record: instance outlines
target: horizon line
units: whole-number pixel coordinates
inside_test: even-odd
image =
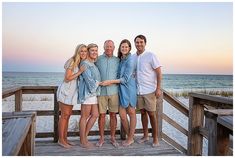
[[[233,77],[233,74],[222,74],[208,73],[161,73],[164,75],[232,75]],[[65,73],[62,71],[33,71],[35,72],[29,71],[2,71],[2,73]]]

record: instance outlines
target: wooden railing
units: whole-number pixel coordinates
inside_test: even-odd
[[[174,97],[170,95],[167,91],[163,90],[163,99],[168,102],[170,106],[172,106],[178,110],[180,112],[187,117],[189,116],[189,111],[187,106],[182,103]],[[162,111],[162,119],[166,121],[166,122],[172,126],[180,132],[184,134],[184,135],[188,137],[188,130],[183,127],[180,125],[174,120],[168,116],[164,113]],[[174,139],[169,137],[168,135],[163,132],[162,133],[162,138],[171,144],[176,148],[182,152],[186,154],[187,154],[187,149],[182,146],[181,144],[177,143]]]
[[[230,118],[233,114],[233,99],[221,97],[195,93],[190,93],[189,104],[189,120],[188,127],[189,131],[188,142],[188,155],[202,155],[202,141],[204,137],[208,139],[208,155],[226,155],[230,154],[228,145],[229,141],[229,134],[232,134],[233,127],[232,119]],[[220,116],[228,116],[228,119]],[[222,143],[226,144],[221,146]],[[206,118],[204,121],[204,115]]]
[[[208,95],[193,93],[190,94],[189,108],[168,93],[167,91],[163,90],[163,99],[180,112],[188,118],[188,130],[180,125],[173,119],[166,115],[163,111],[163,101],[157,108],[158,128],[159,138],[163,139],[171,144],[176,148],[182,152],[189,155],[202,155],[202,147],[201,143],[202,141],[202,137],[201,133],[195,137],[195,128],[198,129],[199,124],[201,128],[203,124],[204,112],[204,108],[212,107],[217,108],[231,108],[232,103],[232,99],[222,99],[219,97],[208,97]],[[12,95],[15,95],[15,111],[22,111],[22,94],[54,94],[54,110],[37,110],[37,116],[54,116],[54,128],[53,132],[36,133],[36,138],[54,137],[54,142],[58,142],[58,122],[60,113],[56,95],[57,86],[23,86],[19,87],[9,90],[3,91],[2,98],[5,98]],[[178,143],[172,138],[162,131],[162,119],[168,123],[187,137],[188,137],[188,145],[186,150],[182,145]],[[125,135],[124,131],[121,124],[119,131],[118,129],[115,134],[120,134],[121,138],[124,139]],[[78,136],[80,132],[68,132],[68,136]],[[78,110],[73,110],[72,115],[80,115],[82,111]],[[90,131],[89,135],[98,135],[99,131]],[[141,129],[136,129],[136,133],[141,133],[144,131]],[[110,134],[110,131],[105,131],[105,134]],[[200,131],[205,131],[208,129],[204,129]],[[196,143],[196,149],[193,149],[195,146]],[[200,106],[194,106],[198,104]],[[139,114],[138,110],[136,114]],[[151,132],[151,129],[148,130]]]
[[[54,127],[53,132],[37,132],[36,134],[36,138],[42,138],[53,137],[55,142],[59,141],[58,140],[58,124],[60,112],[59,110],[59,106],[57,101],[56,92],[58,87],[56,86],[21,86],[23,87],[19,87],[3,91],[2,95],[2,99],[10,96],[15,95],[15,111],[22,111],[22,94],[53,94],[54,96],[54,110],[36,110],[37,116],[53,116],[54,118]],[[158,108],[160,109],[158,113],[159,118],[158,119],[158,132],[161,133],[162,125],[162,121],[160,118],[162,110],[162,103]],[[125,133],[123,128],[121,124],[120,125],[120,129],[116,131],[116,134],[120,134],[121,139],[125,139],[126,134]],[[79,136],[79,132],[75,132],[69,131],[67,136]],[[79,110],[73,110],[71,115],[81,115],[81,111]],[[91,131],[90,130],[89,135],[99,135],[99,131],[97,130],[95,131]],[[136,133],[142,133],[142,129],[136,129]],[[107,130],[103,133],[105,133],[105,135],[110,134],[110,131]],[[159,135],[160,140],[161,139],[161,135]],[[151,129],[148,130],[151,132]]]

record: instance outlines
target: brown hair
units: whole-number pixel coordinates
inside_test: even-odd
[[[123,43],[127,43],[130,48],[129,53],[131,50],[131,44],[129,40],[125,39],[123,40],[122,40],[119,46],[118,51],[118,58],[121,59],[122,55],[121,50],[121,46]]]
[[[147,41],[145,36],[143,35],[139,35],[135,37],[134,42],[136,42],[136,39],[139,38],[143,40],[144,40],[145,44],[146,44]]]

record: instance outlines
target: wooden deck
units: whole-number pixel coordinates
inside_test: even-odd
[[[163,100],[157,107],[156,115],[158,122],[158,126],[159,139],[163,139],[158,148],[151,148],[151,141],[145,144],[139,144],[135,143],[131,146],[127,148],[123,147],[116,149],[107,141],[105,145],[101,148],[85,149],[79,147],[78,131],[68,131],[68,137],[78,144],[71,149],[65,149],[61,147],[56,143],[58,140],[58,123],[60,115],[59,105],[56,98],[57,86],[21,86],[8,90],[2,92],[2,99],[14,95],[15,97],[15,112],[27,112],[22,110],[23,101],[22,96],[25,94],[52,94],[54,97],[54,109],[39,110],[35,110],[37,116],[52,116],[54,120],[54,126],[53,131],[48,131],[38,132],[34,131],[30,132],[36,134],[35,151],[34,149],[34,141],[29,141],[32,137],[26,137],[23,144],[27,144],[22,149],[31,149],[33,150],[24,150],[30,152],[16,153],[16,155],[44,155],[42,156],[57,155],[65,156],[74,155],[98,155],[102,156],[109,155],[121,155],[145,156],[152,155],[156,156],[159,155],[168,155],[172,156],[181,155],[190,155],[188,156],[202,155],[203,142],[203,138],[208,139],[208,155],[233,155],[233,146],[229,144],[230,139],[233,134],[233,99],[196,93],[189,93],[189,107],[182,103],[163,89],[163,99],[173,107],[188,118],[188,129],[185,128],[178,124],[175,118],[170,118],[163,110]],[[183,146],[175,141],[175,140],[162,131],[162,124],[163,120],[177,130],[187,137],[187,147]],[[125,137],[125,133],[120,122],[119,121],[121,129],[117,129],[116,134],[120,136],[123,140]],[[18,140],[12,139],[3,144],[3,149],[9,149],[8,146],[14,141],[22,146]],[[95,130],[89,132],[89,139],[95,138],[99,135],[99,131]],[[72,115],[81,115],[81,110],[73,110]],[[136,140],[138,140],[138,134],[143,132],[142,129],[136,129]],[[104,132],[106,136],[110,136],[110,131],[108,130]],[[8,136],[3,132],[2,137]],[[138,116],[140,111],[135,111]],[[3,121],[3,127],[7,123]],[[151,128],[148,128],[149,132],[151,133]],[[96,143],[98,139],[92,141]],[[121,139],[117,141],[121,144]],[[14,152],[14,148],[9,151]],[[11,154],[2,154],[6,156]],[[45,141],[45,139],[49,140],[51,141]]]
[[[53,141],[44,141],[46,140],[40,141],[36,141],[35,151],[35,155],[38,156],[167,156],[165,155],[174,156],[184,156],[184,154],[180,152],[163,140],[160,141],[160,146],[154,149],[151,145],[152,139],[149,141],[145,143],[141,144],[135,143],[128,147],[124,147],[120,145],[120,147],[116,148],[111,145],[107,139],[105,143],[101,148],[96,147],[89,149],[85,149],[80,147],[79,144],[79,139],[77,136],[76,139],[73,138],[73,142],[77,145],[69,149],[67,149],[60,147],[57,143],[53,143]],[[91,142],[95,144],[99,140],[94,138]],[[117,140],[119,144],[120,144],[122,140]],[[140,139],[140,137],[136,137],[136,140]]]

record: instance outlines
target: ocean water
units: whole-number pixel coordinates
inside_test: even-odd
[[[176,92],[178,91],[182,91],[205,90],[217,90],[232,91],[233,89],[233,76],[231,75],[207,75],[185,74],[163,74],[162,88],[168,91]],[[2,86],[3,90],[16,86],[29,85],[55,86],[58,85],[62,82],[64,76],[64,72],[3,72],[2,75]]]

